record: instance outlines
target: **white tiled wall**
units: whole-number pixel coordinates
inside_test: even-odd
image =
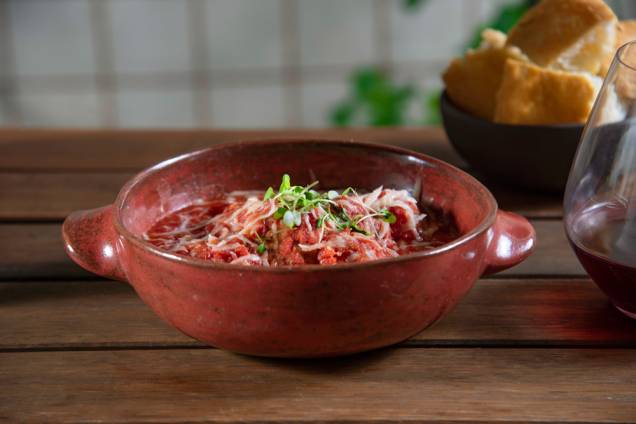
[[[118,123],[124,127],[187,127],[195,125],[193,106],[192,90],[183,89],[158,88],[153,90],[140,90],[136,89],[120,90],[116,97],[116,109],[118,113]]]
[[[89,4],[85,1],[71,0],[37,1],[9,0],[6,7],[10,22],[14,45],[15,71],[20,76],[39,76],[81,74],[91,74],[96,71],[91,28]]]
[[[405,13],[402,7],[391,7],[391,27],[400,29],[393,32],[391,43],[394,62],[420,62],[432,60],[444,61],[451,55],[459,53],[469,31],[465,31],[466,26],[464,20],[465,10],[474,8],[473,2],[461,0],[445,0],[430,2],[417,13]],[[476,22],[469,23],[468,28],[472,28]]]
[[[0,125],[6,125],[9,123],[8,120],[8,114],[6,110],[6,106],[2,105],[0,105]]]
[[[478,24],[489,18],[500,5],[522,0],[427,0],[417,10],[407,11],[404,6],[405,0],[0,0],[0,124],[35,126],[214,127],[244,127],[327,126],[330,109],[347,95],[349,74],[360,66],[377,65],[389,70],[400,83],[412,82],[423,92],[439,86],[439,74],[449,59],[460,52]],[[611,0],[616,10],[632,11],[634,0]],[[419,102],[409,110],[415,122],[425,113]]]
[[[281,2],[277,0],[206,0],[205,5],[206,26],[205,31],[209,53],[208,65],[210,69],[230,70],[234,69],[279,68],[283,65],[282,24]]]
[[[304,125],[312,127],[320,127],[326,125],[331,108],[340,101],[347,92],[349,88],[345,78],[326,81],[307,82],[302,84],[302,98],[305,99],[302,106],[302,113]]]
[[[189,47],[189,37],[186,3],[182,1],[148,0],[112,0],[110,5],[112,28],[115,71],[124,73],[163,72],[188,71],[191,66],[191,51]]]
[[[378,60],[374,46],[374,1],[364,0],[299,0],[299,17],[301,65],[344,65],[373,63]]]
[[[93,92],[79,91],[81,92],[53,92],[43,93],[23,92],[19,99],[21,111],[28,119],[24,124],[28,126],[64,126],[68,127],[81,126],[85,126],[94,127],[99,125],[99,116],[97,95]]]
[[[213,125],[233,128],[242,127],[282,127],[286,125],[284,106],[284,92],[282,84],[268,83],[270,84],[243,84],[235,86],[231,85],[220,86],[216,87],[213,84],[210,94],[211,109],[214,118]]]

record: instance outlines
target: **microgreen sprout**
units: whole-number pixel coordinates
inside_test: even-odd
[[[352,193],[357,194],[353,188],[348,187],[341,193],[335,190],[330,190],[323,194],[321,194],[312,188],[318,184],[318,180],[306,186],[292,186],[289,174],[284,174],[278,192],[271,187],[266,190],[263,197],[264,201],[270,200],[274,201],[277,208],[272,217],[277,220],[281,220],[284,225],[291,229],[301,225],[302,213],[307,213],[317,207],[321,207],[326,213],[319,217],[316,224],[318,228],[322,228],[328,220],[334,223],[337,229],[341,231],[349,229],[353,232],[369,235],[360,225],[363,220],[374,217],[389,223],[395,223],[397,219],[395,215],[387,209],[369,215],[350,217],[345,210],[334,201],[339,197]]]
[[[290,177],[288,174],[284,174],[282,178],[281,184],[279,189],[279,193],[290,189],[291,187],[290,181]]]
[[[383,221],[388,223],[391,224],[395,223],[397,220],[397,216],[387,209],[380,211],[382,219]]]
[[[282,218],[284,218],[283,217],[287,211],[288,210],[284,207],[279,207],[275,212],[273,216],[275,220],[276,219],[278,220]]]
[[[273,198],[275,194],[273,188],[271,187],[269,187],[265,193],[264,196],[263,200],[268,200]]]
[[[256,250],[258,254],[263,254],[267,249],[265,240],[257,233],[256,234],[256,238],[259,243]]]
[[[370,234],[359,225],[366,218],[370,217],[370,215],[366,216],[358,215],[352,218],[347,214],[346,210],[340,209],[336,216],[338,220],[336,224],[337,228],[341,231],[349,229],[353,232],[363,234],[368,236]]]
[[[329,214],[325,214],[321,216],[320,216],[317,221],[317,226],[318,228],[322,228],[326,219],[329,219],[330,215]]]
[[[301,212],[288,210],[284,213],[283,218],[283,222],[286,226],[290,228],[294,228],[295,226],[299,226],[301,221],[301,217],[300,213]]]

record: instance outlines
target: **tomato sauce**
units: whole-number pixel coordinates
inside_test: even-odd
[[[279,266],[313,264],[325,265],[360,262],[391,257],[435,248],[454,240],[460,235],[453,219],[442,212],[431,208],[420,210],[412,196],[406,192],[379,188],[370,194],[340,194],[332,199],[321,201],[317,206],[293,215],[291,225],[287,215],[280,216],[281,203],[271,199],[265,200],[262,192],[234,192],[221,199],[202,200],[162,217],[144,234],[144,238],[154,246],[179,255],[217,262],[266,266]]]

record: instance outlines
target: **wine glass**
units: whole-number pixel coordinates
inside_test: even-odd
[[[617,51],[584,130],[569,176],[564,201],[565,227],[568,238],[584,268],[617,308],[626,315],[636,319],[636,41],[623,46]]]

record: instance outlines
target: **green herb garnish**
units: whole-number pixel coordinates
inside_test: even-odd
[[[342,193],[343,197],[344,196],[350,193],[351,192],[355,193],[355,190],[351,187],[347,187]]]
[[[379,212],[383,215],[381,215],[381,219],[385,222],[391,224],[395,223],[397,220],[397,216],[388,210],[384,210]]]
[[[318,228],[322,228],[327,220],[332,221],[338,230],[343,231],[349,229],[353,232],[369,235],[360,225],[361,221],[368,218],[378,218],[388,223],[396,223],[396,216],[388,210],[383,210],[379,212],[364,216],[360,215],[352,218],[334,200],[339,197],[352,193],[357,194],[353,188],[349,187],[339,194],[335,189],[322,194],[312,189],[318,184],[318,180],[306,186],[292,186],[289,174],[284,174],[277,194],[271,186],[266,191],[262,200],[273,200],[276,204],[277,208],[272,217],[277,220],[281,220],[283,224],[289,228],[294,228],[301,225],[302,214],[320,206],[326,213],[319,217],[316,224]]]
[[[290,189],[291,187],[290,181],[290,177],[288,174],[284,174],[282,178],[282,181],[279,190],[279,192],[283,192]]]
[[[264,253],[266,250],[266,246],[264,242],[260,244],[259,244],[256,250],[260,254]]]
[[[283,218],[284,215],[287,210],[285,207],[279,207],[274,214],[273,217],[278,220],[279,219]]]
[[[274,197],[275,194],[273,188],[271,187],[269,187],[265,193],[263,199],[264,200],[268,200]]]

